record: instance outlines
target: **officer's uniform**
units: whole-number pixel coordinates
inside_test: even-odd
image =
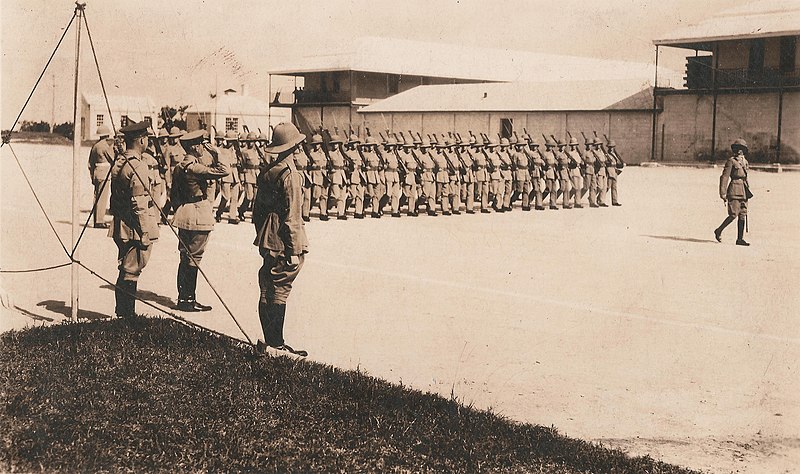
[[[729,157],[726,162],[719,183],[719,193],[721,198],[727,202],[728,216],[714,232],[716,240],[721,242],[721,233],[733,220],[738,219],[738,230],[737,245],[750,246],[743,238],[748,211],[748,201],[751,195],[748,178],[749,163],[745,156],[748,150],[747,143],[742,139],[737,139],[731,146],[734,156]]]
[[[564,150],[565,142],[559,139],[557,151],[554,153],[557,161],[557,172],[560,190],[562,194],[562,207],[565,209],[571,209],[570,196],[571,188],[570,161],[569,155]]]
[[[348,167],[349,183],[349,193],[354,205],[354,217],[357,219],[363,219],[364,215],[364,200],[365,186],[364,165],[362,157],[357,148],[360,142],[357,136],[351,135],[348,141],[346,149],[341,152],[347,157],[346,163]]]
[[[583,188],[583,179],[582,170],[584,166],[583,160],[577,150],[578,142],[573,136],[570,140],[570,149],[568,153],[569,161],[569,175],[571,179],[571,195],[574,207],[578,208],[582,208],[581,199],[581,191]]]
[[[159,233],[158,222],[153,216],[151,208],[155,206],[148,193],[149,179],[149,171],[141,156],[141,151],[147,146],[140,141],[135,143],[115,161],[111,171],[110,180],[111,192],[110,209],[113,219],[108,235],[113,238],[118,250],[118,277],[115,285],[116,315],[122,317],[135,317],[135,299],[138,279],[148,262],[152,248],[151,242],[157,240]],[[124,127],[120,130],[130,142],[147,138],[147,122],[139,122]]]
[[[403,166],[406,171],[402,184],[403,191],[408,201],[408,216],[418,216],[417,205],[419,198],[418,179],[419,167],[412,148],[414,144],[405,143],[398,150],[398,157]]]
[[[310,207],[318,203],[320,214],[320,220],[328,220],[328,208],[329,184],[327,176],[329,165],[328,160],[328,156],[322,148],[322,138],[319,134],[312,137],[311,146],[307,150],[309,160],[308,175],[311,184],[310,203]]]
[[[306,138],[291,124],[281,123],[274,128],[272,145],[266,148],[267,152],[278,157],[258,175],[258,192],[254,204],[253,217],[256,233],[254,243],[258,248],[263,261],[258,275],[260,291],[259,304],[259,316],[266,345],[281,350],[285,350],[301,355],[306,355],[305,351],[296,351],[285,344],[283,333],[287,301],[293,282],[302,268],[308,247],[302,216],[303,191],[302,178],[293,165],[290,152]]]
[[[241,182],[239,174],[239,170],[241,166],[238,148],[238,137],[235,132],[229,131],[225,136],[225,145],[217,149],[219,162],[228,169],[229,173],[221,179],[221,198],[219,206],[216,213],[216,220],[219,222],[223,213],[227,208],[228,216],[228,222],[232,224],[239,224],[238,211],[239,199],[241,188]]]
[[[399,159],[395,151],[396,143],[391,138],[385,145],[384,151],[381,154],[384,165],[384,177],[386,188],[386,195],[390,201],[392,217],[400,217],[399,209],[399,205],[401,194],[401,189],[399,169]]]
[[[199,304],[196,300],[196,284],[199,265],[215,222],[212,204],[207,195],[209,180],[221,178],[229,173],[225,165],[218,163],[208,166],[200,163],[198,151],[189,152],[189,147],[202,144],[205,136],[201,129],[181,136],[181,142],[187,151],[185,158],[173,169],[173,186],[171,199],[175,208],[173,224],[178,229],[180,260],[177,276],[178,302],[177,309],[187,311],[211,310],[209,306]]]
[[[93,216],[95,228],[106,228],[105,217],[108,211],[110,188],[109,184],[106,182],[111,168],[114,161],[114,155],[113,142],[109,139],[110,133],[107,127],[101,125],[98,129],[99,141],[93,145],[89,157],[89,170],[94,188],[94,203]]]
[[[346,206],[347,190],[346,167],[345,158],[341,149],[342,140],[336,138],[329,143],[329,168],[328,172],[329,192],[329,198],[335,201],[337,208],[337,218],[341,220],[346,220]]]

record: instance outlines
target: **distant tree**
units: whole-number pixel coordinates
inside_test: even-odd
[[[73,139],[73,135],[74,131],[73,122],[66,122],[56,125],[53,129],[53,133],[59,134],[71,140]]]
[[[49,123],[44,121],[37,121],[39,122],[29,121],[26,120],[21,122],[20,127],[20,131],[31,132],[41,132],[48,133],[51,131],[51,127]]]

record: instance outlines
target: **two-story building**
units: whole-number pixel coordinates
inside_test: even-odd
[[[679,48],[694,51],[687,59],[684,88],[656,87],[657,109],[651,139],[651,155],[654,160],[682,161],[724,159],[730,152],[729,145],[738,138],[744,138],[749,144],[751,160],[767,162],[800,162],[800,47],[800,4],[795,1],[779,0],[764,0],[725,11],[696,25],[687,26],[655,40],[656,54],[664,47]]]

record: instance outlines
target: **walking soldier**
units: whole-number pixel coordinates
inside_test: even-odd
[[[347,220],[346,216],[347,180],[345,168],[345,156],[341,149],[342,139],[337,136],[331,139],[328,143],[329,168],[328,173],[329,193],[328,198],[336,202],[337,210],[337,219],[342,220]]]
[[[719,192],[721,199],[727,203],[728,216],[714,232],[716,240],[721,243],[721,235],[723,231],[733,220],[738,219],[738,231],[736,245],[749,246],[750,244],[743,239],[747,217],[747,204],[752,195],[749,186],[748,177],[749,165],[746,155],[748,151],[747,143],[741,138],[735,141],[731,146],[734,156],[729,157],[725,164],[720,180]]]
[[[113,139],[110,138],[110,131],[107,126],[102,125],[98,127],[97,132],[100,138],[92,147],[90,152],[88,165],[90,174],[94,188],[94,207],[93,212],[94,224],[94,228],[108,228],[108,224],[105,221],[109,203],[110,186],[106,181],[113,163],[114,159]]]
[[[562,194],[562,207],[565,209],[571,209],[570,196],[571,187],[570,162],[569,155],[564,150],[566,143],[561,139],[559,139],[557,144],[558,148],[555,154],[557,165],[556,167],[560,191]]]
[[[577,208],[582,208],[581,199],[581,191],[583,188],[583,177],[582,172],[585,167],[582,158],[577,150],[579,143],[575,137],[570,137],[568,154],[569,160],[569,173],[571,180],[571,195],[574,207]]]
[[[514,166],[514,191],[515,195],[521,195],[522,207],[523,211],[531,211],[530,198],[532,188],[529,157],[524,151],[527,146],[527,141],[518,140],[509,152]]]
[[[399,160],[406,172],[402,182],[402,188],[408,202],[408,207],[407,216],[418,216],[417,206],[419,197],[418,181],[419,177],[418,173],[420,168],[413,150],[413,143],[409,142],[404,139],[398,151],[398,156]]]
[[[241,166],[242,172],[241,177],[243,185],[244,198],[238,210],[238,214],[239,220],[245,220],[245,214],[250,208],[254,198],[258,172],[260,168],[261,161],[259,152],[255,149],[255,142],[258,136],[254,133],[250,132],[244,138],[240,137],[240,142],[245,144],[244,148],[240,147],[241,153]]]
[[[241,153],[239,149],[238,136],[236,132],[230,131],[226,133],[223,145],[218,151],[219,162],[227,167],[229,173],[221,179],[221,200],[216,215],[216,221],[220,222],[222,214],[227,208],[228,216],[228,222],[231,224],[239,224],[238,210],[241,182],[239,172],[241,168]]]
[[[346,163],[348,167],[349,181],[349,193],[354,205],[354,218],[359,219],[364,219],[364,208],[365,178],[363,169],[364,165],[362,157],[357,148],[360,143],[359,137],[352,133],[344,148],[341,153],[346,157]]]
[[[618,199],[618,192],[617,187],[618,177],[622,170],[625,164],[617,152],[615,143],[613,140],[609,140],[607,144],[607,155],[609,159],[609,162],[606,168],[612,204],[614,206],[621,206]]]

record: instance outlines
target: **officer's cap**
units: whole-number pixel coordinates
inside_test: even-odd
[[[148,134],[149,124],[143,120],[142,122],[138,122],[132,123],[124,127],[119,130],[125,137],[129,137],[134,138],[140,136],[144,136]]]
[[[196,130],[185,134],[180,137],[180,141],[182,145],[193,145],[202,143],[205,138],[206,134],[205,130]]]

